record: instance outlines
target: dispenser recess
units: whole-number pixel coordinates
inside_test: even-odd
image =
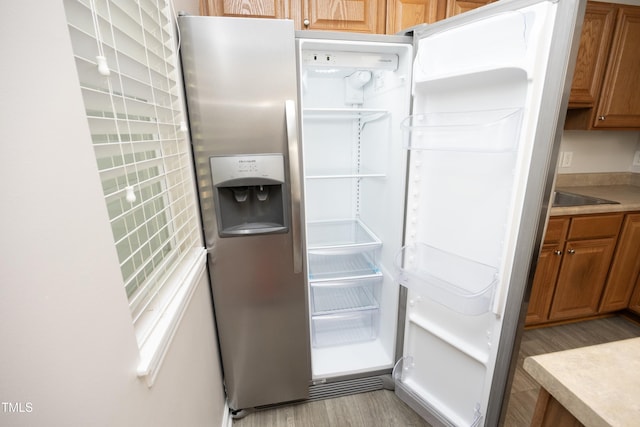
[[[286,206],[286,196],[283,154],[257,154],[248,155],[212,156],[210,162],[214,193],[215,209],[219,235],[223,237],[240,236],[273,233],[283,233],[288,231],[288,222]]]

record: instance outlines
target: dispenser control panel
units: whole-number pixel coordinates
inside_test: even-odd
[[[230,181],[241,180],[264,179],[280,182],[284,182],[284,167],[282,154],[258,154],[256,155],[242,155],[220,156],[214,156],[210,158],[211,169],[213,184],[219,186]]]

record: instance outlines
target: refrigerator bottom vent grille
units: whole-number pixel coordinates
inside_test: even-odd
[[[384,387],[384,382],[382,377],[370,377],[364,378],[335,382],[319,384],[313,385],[309,387],[309,400],[319,400],[344,396],[368,392],[383,389]]]

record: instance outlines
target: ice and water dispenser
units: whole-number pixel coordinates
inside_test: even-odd
[[[223,237],[284,232],[288,231],[284,161],[282,154],[257,154],[248,155],[212,156],[210,161],[219,234]]]

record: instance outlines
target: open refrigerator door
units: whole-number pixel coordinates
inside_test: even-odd
[[[566,2],[517,0],[491,5],[429,27],[414,35],[416,55],[413,72],[413,114],[404,120],[405,144],[410,152],[404,246],[396,259],[399,282],[408,288],[403,355],[395,367],[396,393],[433,425],[477,426],[498,424],[487,417],[503,399],[495,396],[495,382],[505,381],[509,366],[496,364],[511,348],[504,348],[505,335],[515,335],[513,312],[506,301],[520,306],[529,271],[520,267],[520,257],[531,258],[537,231],[523,226],[522,216],[530,207],[540,210],[542,190],[532,190],[528,182],[532,174],[544,175],[549,168],[548,160],[556,139],[564,85],[571,68],[570,56],[579,9],[579,1]]]

